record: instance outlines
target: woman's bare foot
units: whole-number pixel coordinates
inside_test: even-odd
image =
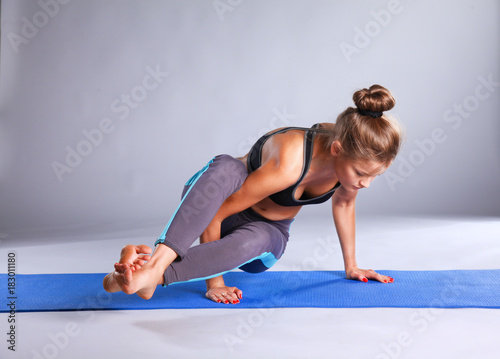
[[[235,287],[220,286],[222,287],[214,287],[209,289],[206,293],[207,298],[218,303],[233,304],[238,304],[242,298],[242,291]]]
[[[119,262],[126,261],[126,263],[119,263],[115,264],[115,271],[109,274],[104,278],[103,285],[106,291],[111,292],[122,291],[128,294],[138,293],[136,294],[144,299],[150,299],[156,289],[157,285],[164,283],[163,273],[166,269],[173,261],[177,257],[177,253],[165,245],[158,245],[154,254],[151,256],[143,256],[139,254],[146,249],[139,246],[125,246],[122,252],[122,257]],[[148,257],[148,262],[144,259]],[[129,264],[132,259],[132,265]]]
[[[114,293],[115,292],[121,291],[121,289],[116,280],[114,276],[115,272],[111,272],[104,277],[103,281],[103,285],[104,289],[108,292]]]
[[[224,280],[222,275],[220,276],[214,277],[207,280],[206,281],[207,288],[206,297],[211,300],[218,303],[223,303],[228,304],[230,303],[235,304],[239,303],[242,298],[242,291],[235,287],[229,287],[225,285]]]
[[[130,244],[123,247],[121,251],[120,258],[119,262],[114,265],[116,271],[124,273],[127,268],[131,268],[133,272],[138,269],[151,259],[152,249],[148,246],[143,244],[141,245],[130,245]]]
[[[103,281],[103,286],[106,291],[111,292],[117,292],[122,290],[117,281],[117,276],[116,272],[123,273],[129,268],[134,271],[140,268],[151,258],[152,249],[146,245],[132,245],[130,244],[123,247],[120,254],[119,262],[114,264],[115,271],[106,275]]]
[[[113,278],[120,290],[127,294],[132,294],[136,293],[140,297],[144,299],[150,299],[156,290],[157,285],[163,284],[163,273],[158,271],[151,265],[145,265],[135,271],[129,268],[122,273],[115,271],[113,274]]]

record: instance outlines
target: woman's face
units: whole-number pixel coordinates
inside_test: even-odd
[[[343,188],[349,191],[357,191],[363,188],[368,188],[375,177],[385,172],[389,165],[371,160],[357,160],[347,159],[340,155],[334,155],[335,159],[334,165],[337,177]]]

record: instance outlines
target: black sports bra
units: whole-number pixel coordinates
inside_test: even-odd
[[[301,175],[296,183],[286,189],[268,196],[275,203],[282,206],[299,206],[311,204],[317,204],[325,202],[332,197],[336,189],[340,186],[340,181],[329,191],[317,197],[311,198],[302,198],[297,200],[294,195],[297,188],[306,175],[310,166],[313,152],[313,147],[316,131],[310,131],[318,128],[320,124],[315,124],[312,128],[292,127],[287,127],[263,136],[252,146],[247,158],[247,165],[249,173],[254,171],[261,166],[261,161],[262,149],[266,141],[273,135],[283,133],[290,130],[300,130],[305,131],[304,146],[304,163]]]

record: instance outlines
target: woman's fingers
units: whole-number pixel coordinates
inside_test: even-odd
[[[372,280],[376,280],[382,283],[393,283],[394,281],[394,279],[388,276],[382,275],[372,270],[371,269],[367,275],[368,278]]]
[[[393,283],[394,281],[393,277],[382,275],[370,269],[371,270],[357,270],[353,272],[351,272],[350,279],[355,279],[366,283],[369,280],[374,280],[378,281],[382,283]]]
[[[136,247],[136,253],[139,254],[143,253],[146,254],[151,254],[152,252],[152,248],[146,245],[142,244]]]
[[[139,261],[140,260],[145,262],[150,260],[152,256],[145,254],[143,255],[139,255],[136,260],[137,261]]]
[[[138,264],[134,264],[129,267],[134,271],[138,270],[142,268],[142,265]]]
[[[138,260],[134,261],[133,265],[137,265],[142,266],[147,262],[145,261],[140,259],[136,259]]]

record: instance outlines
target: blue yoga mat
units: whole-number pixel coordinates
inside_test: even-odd
[[[205,285],[204,281],[173,284],[166,288],[159,286],[151,300],[144,300],[135,295],[127,295],[123,293],[106,293],[102,287],[102,280],[105,274],[57,274],[15,275],[16,282],[14,292],[10,293],[4,288],[3,299],[14,303],[16,312],[45,311],[91,310],[181,309],[208,308],[228,308],[232,309],[245,308],[298,307],[344,308],[392,307],[421,308],[429,307],[440,308],[500,308],[500,270],[453,270],[449,271],[380,271],[380,273],[393,277],[396,282],[387,284],[371,281],[367,283],[357,281],[345,280],[343,271],[309,271],[287,272],[270,271],[258,274],[252,274],[241,272],[232,272],[225,275],[226,284],[236,286],[243,290],[243,299],[239,305],[225,305],[214,303],[204,297]],[[0,274],[1,283],[7,283],[7,274]],[[3,305],[0,309],[4,312],[9,312],[11,307]]]

